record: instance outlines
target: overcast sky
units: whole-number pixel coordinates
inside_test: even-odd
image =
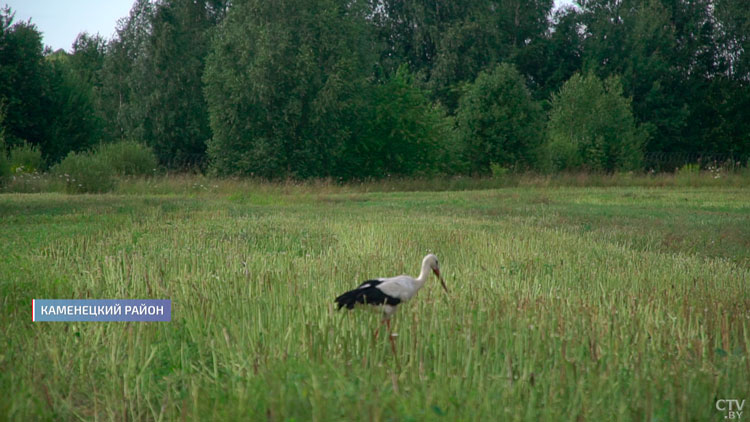
[[[53,50],[62,49],[69,51],[77,35],[84,31],[94,34],[98,33],[106,39],[111,38],[114,34],[118,19],[128,16],[133,0],[0,0],[0,4],[7,4],[15,13],[15,22],[31,20],[42,33],[44,44],[51,46]],[[555,0],[555,5],[570,4],[572,0]]]
[[[15,22],[31,20],[42,33],[44,44],[51,46],[53,50],[62,48],[69,52],[75,39],[80,32],[98,33],[107,39],[113,37],[118,19],[128,16],[129,12],[134,0],[0,0],[0,4],[6,3],[15,13]]]

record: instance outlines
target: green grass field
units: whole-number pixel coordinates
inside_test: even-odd
[[[527,187],[455,192],[369,193],[320,189],[189,189],[179,194],[141,193],[70,196],[56,193],[0,195],[0,418],[15,420],[166,420],[375,421],[474,420],[627,421],[725,420],[714,404],[718,399],[750,399],[750,187],[678,187]],[[434,277],[394,318],[398,352],[394,357],[386,336],[372,339],[380,318],[372,312],[335,312],[332,299],[366,278],[418,273],[422,257],[429,251],[437,254],[451,294],[446,296]],[[31,298],[172,299],[171,323],[31,323]]]

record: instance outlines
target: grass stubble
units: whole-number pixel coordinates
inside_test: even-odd
[[[750,399],[750,191],[745,187],[622,187],[618,188],[526,187],[457,192],[367,193],[308,188],[304,192],[235,190],[192,194],[144,193],[69,196],[55,193],[0,195],[1,260],[0,265],[0,416],[12,420],[271,420],[276,421],[407,420],[720,420],[725,416],[714,407],[717,399]],[[374,341],[372,334],[380,319],[374,312],[336,313],[332,298],[367,278],[417,272],[424,253],[437,252],[451,295],[446,295],[433,280],[394,317],[399,366],[384,335]],[[31,298],[172,299],[171,323],[31,323]]]

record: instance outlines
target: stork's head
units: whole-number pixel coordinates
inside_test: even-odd
[[[438,278],[440,281],[442,286],[447,293],[448,291],[445,283],[441,275],[439,265],[438,258],[433,254],[428,254],[423,260],[423,267],[428,266]]]

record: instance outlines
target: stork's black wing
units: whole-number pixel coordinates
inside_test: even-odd
[[[348,309],[353,309],[356,303],[364,304],[379,305],[385,304],[392,305],[398,305],[401,301],[400,299],[386,294],[381,290],[376,287],[383,282],[380,280],[367,280],[356,289],[347,292],[337,297],[335,301],[338,305],[338,309],[345,307]]]

